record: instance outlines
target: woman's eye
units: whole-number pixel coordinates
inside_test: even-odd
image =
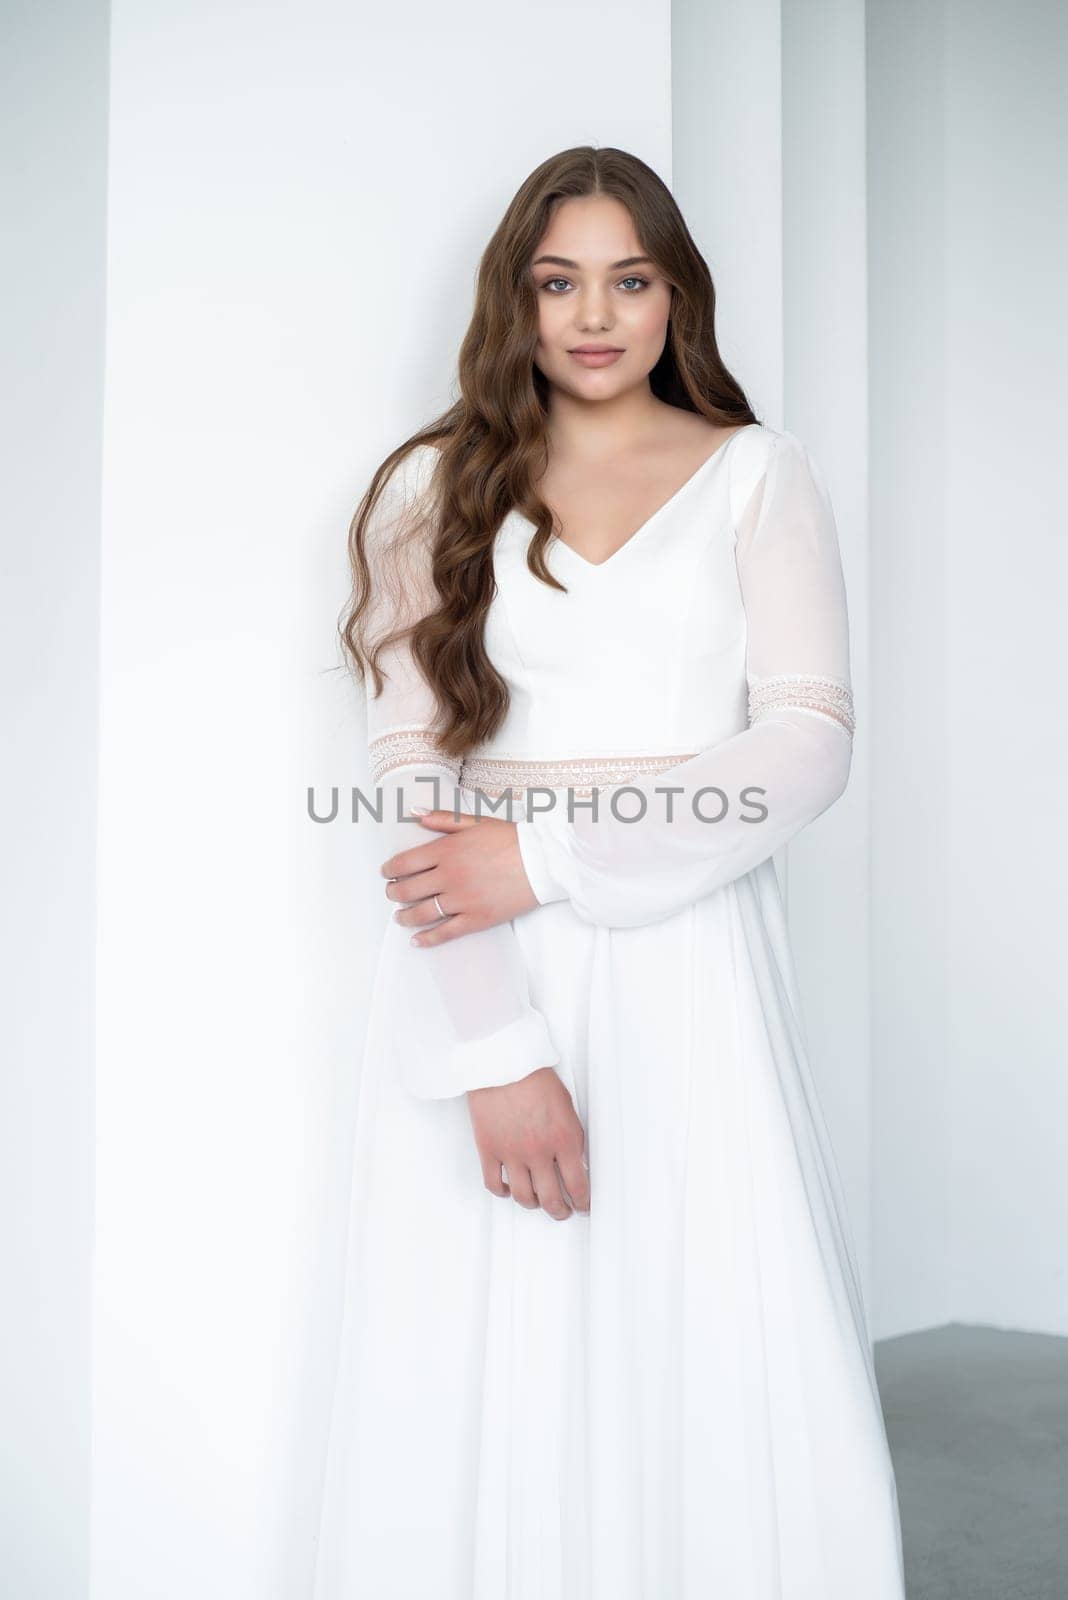
[[[636,293],[648,286],[649,280],[639,275],[629,275],[619,282],[624,285],[629,284],[637,285],[639,287],[626,290],[627,293]],[[557,284],[568,285],[569,280],[559,277],[543,281],[542,288],[553,293],[558,293],[552,286]]]

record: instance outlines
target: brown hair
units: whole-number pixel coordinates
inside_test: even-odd
[[[480,260],[473,314],[459,352],[459,399],[445,413],[398,446],[378,467],[349,527],[352,594],[338,624],[344,652],[362,682],[369,669],[378,695],[383,687],[379,655],[406,634],[415,664],[434,691],[440,713],[436,737],[443,752],[457,759],[491,739],[507,712],[509,690],[484,649],[484,625],[494,592],[493,543],[504,518],[514,508],[535,525],[526,560],[531,573],[551,586],[563,589],[545,564],[545,550],[553,531],[552,513],[532,488],[547,467],[548,382],[532,360],[538,336],[538,310],[530,260],[549,224],[554,206],[568,197],[610,195],[628,207],[642,246],[672,288],[669,328],[663,354],[650,374],[650,388],[660,400],[702,415],[721,427],[757,422],[740,386],[722,362],[714,331],[715,291],[711,276],[669,189],[648,165],[622,149],[580,146],[555,155],[534,170],[515,194]],[[411,452],[426,444],[439,447],[433,478],[434,526],[426,558],[438,605],[429,613],[373,642],[366,636],[373,596],[365,529],[386,482]]]

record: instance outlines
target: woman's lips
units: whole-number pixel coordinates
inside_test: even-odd
[[[573,350],[569,352],[573,359],[588,367],[602,367],[612,364],[623,354],[623,350],[608,350],[596,352],[590,352],[579,350]]]

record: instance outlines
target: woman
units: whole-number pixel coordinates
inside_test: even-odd
[[[616,149],[577,148],[547,161],[522,185],[483,256],[455,406],[387,458],[374,477],[351,530],[354,589],[342,636],[369,692],[368,738],[390,919],[376,975],[358,1114],[345,1315],[323,1506],[316,1600],[772,1600],[902,1600],[897,1500],[840,1185],[812,1082],[773,852],[839,797],[850,773],[853,725],[846,604],[834,520],[823,477],[798,439],[758,422],[715,347],[713,283],[668,190],[644,163]]]

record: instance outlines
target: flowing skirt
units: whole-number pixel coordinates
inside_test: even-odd
[[[592,1210],[560,1221],[485,1190],[465,1097],[427,1102],[410,1096],[395,1080],[384,968],[399,944],[384,944],[367,1032],[356,1135],[343,1326],[322,1507],[314,1600],[904,1600],[897,1500],[840,1180],[812,1080],[778,880],[771,861],[655,926],[607,930],[582,921],[563,900],[516,920],[535,1006],[545,1014],[587,1141]]]

